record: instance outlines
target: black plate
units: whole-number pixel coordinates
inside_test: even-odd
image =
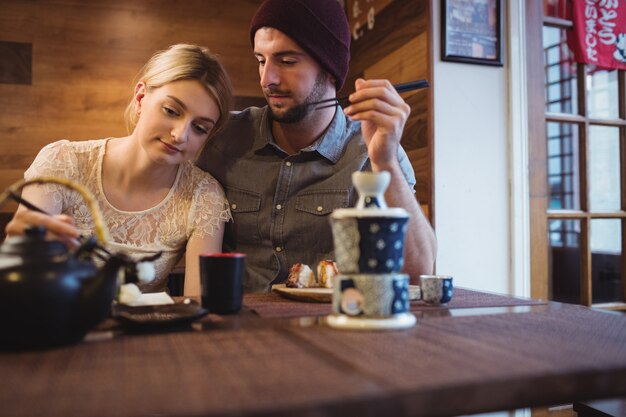
[[[195,320],[208,314],[208,311],[200,306],[197,302],[189,300],[190,301],[166,305],[140,306],[130,306],[117,304],[113,306],[112,311],[113,317],[123,324],[140,327],[158,327],[188,324]]]

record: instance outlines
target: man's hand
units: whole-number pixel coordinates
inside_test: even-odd
[[[353,120],[360,121],[364,141],[368,148],[369,157],[372,163],[372,169],[376,171],[385,169],[398,164],[398,149],[405,124],[410,114],[410,107],[400,96],[388,80],[369,80],[357,79],[355,83],[355,92],[349,96],[350,104],[343,112]]]

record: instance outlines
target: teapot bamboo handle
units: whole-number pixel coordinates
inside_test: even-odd
[[[79,193],[84,200],[93,218],[95,225],[95,232],[97,240],[101,244],[107,243],[108,235],[107,230],[104,224],[101,213],[94,198],[86,188],[79,184],[71,180],[52,176],[42,176],[27,180],[20,180],[14,183],[5,190],[0,196],[0,205],[4,203],[13,193],[20,193],[23,188],[32,184],[36,184],[55,183],[71,189]]]

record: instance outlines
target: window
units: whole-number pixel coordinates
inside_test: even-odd
[[[527,1],[529,55],[536,53],[540,60],[529,60],[529,77],[541,78],[542,82],[529,82],[530,104],[529,113],[531,177],[531,234],[532,290],[533,296],[574,303],[626,310],[626,260],[623,255],[626,239],[626,71],[608,70],[576,62],[566,40],[573,29],[571,17],[571,0],[544,0],[541,7],[533,1]],[[544,106],[538,106],[540,96]]]

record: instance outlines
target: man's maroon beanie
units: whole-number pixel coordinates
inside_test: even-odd
[[[250,29],[250,40],[254,49],[254,37],[257,30],[262,27],[272,27],[282,32],[291,38],[315,59],[324,68],[336,78],[336,89],[340,90],[346,78],[350,57],[350,44],[351,38],[349,26],[345,12],[337,0],[266,0],[260,6],[251,22]]]

